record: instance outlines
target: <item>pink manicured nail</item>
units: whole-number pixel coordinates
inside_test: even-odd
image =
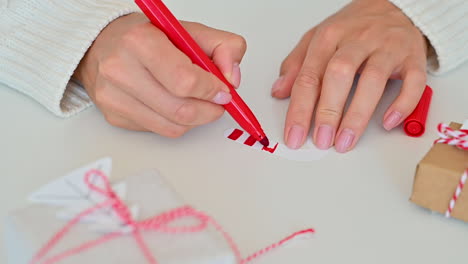
[[[241,78],[241,72],[240,67],[238,63],[235,63],[233,66],[233,68],[231,78],[231,82],[236,88],[240,86]]]
[[[400,122],[402,118],[402,114],[398,112],[394,111],[384,120],[384,128],[389,131],[396,127]]]
[[[221,91],[216,94],[212,101],[217,104],[222,105],[223,105],[227,104],[231,102],[232,98],[231,94],[223,91]]]
[[[355,137],[355,133],[350,129],[346,128],[347,129],[343,129],[336,142],[335,147],[338,153],[344,153],[348,151],[353,142]]]
[[[272,89],[271,93],[273,94],[275,93],[282,88],[282,83],[284,79],[284,76],[280,76],[275,82],[272,87]]]
[[[305,134],[305,132],[304,128],[298,125],[293,125],[290,129],[288,134],[287,145],[288,147],[292,149],[296,149],[300,148]]]
[[[333,135],[334,131],[332,127],[328,125],[320,125],[317,132],[316,139],[316,146],[320,149],[325,150],[330,148],[331,147]]]

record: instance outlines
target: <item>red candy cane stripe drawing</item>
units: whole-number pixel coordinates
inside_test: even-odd
[[[252,149],[258,150],[266,153],[281,157],[286,159],[300,161],[309,161],[318,160],[326,155],[327,151],[323,151],[316,148],[310,143],[308,148],[297,150],[292,150],[283,144],[281,144],[276,141],[272,140],[269,147],[265,147],[257,141],[247,133],[239,129],[229,129],[225,131],[224,136],[227,138]]]
[[[267,147],[264,146],[257,141],[256,141],[254,137],[250,136],[246,133],[243,131],[239,129],[233,129],[231,133],[229,130],[226,134],[230,134],[227,137],[232,140],[239,142],[241,142],[245,145],[246,145],[255,149],[259,149],[270,152],[271,153],[275,153],[279,143],[276,143],[273,148]]]

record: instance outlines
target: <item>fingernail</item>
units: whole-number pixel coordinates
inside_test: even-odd
[[[394,111],[384,120],[384,128],[389,131],[396,127],[400,122],[402,118],[402,114],[398,112]]]
[[[320,149],[325,150],[330,148],[332,143],[333,133],[333,129],[331,126],[327,125],[320,125],[317,132],[316,142],[316,146]]]
[[[288,134],[287,145],[290,149],[296,149],[300,148],[305,134],[305,132],[304,128],[298,125],[293,125],[290,129]]]
[[[354,132],[350,129],[346,128],[347,129],[343,129],[337,140],[336,144],[335,145],[336,150],[340,153],[344,153],[348,151],[354,140],[355,136]]]
[[[272,89],[271,93],[274,94],[281,89],[283,80],[284,80],[284,76],[280,76],[275,82],[272,87]]]
[[[229,104],[232,99],[232,98],[231,94],[223,91],[221,91],[216,94],[212,101],[217,104],[222,105]]]
[[[231,82],[233,86],[237,88],[238,87],[240,86],[241,78],[241,72],[240,67],[238,63],[234,63],[231,78]]]

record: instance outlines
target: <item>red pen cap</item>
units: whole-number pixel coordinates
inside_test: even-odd
[[[406,118],[404,124],[404,130],[407,135],[413,137],[419,137],[423,135],[425,131],[426,122],[432,98],[433,92],[432,87],[426,86],[425,90],[417,106],[411,115]]]

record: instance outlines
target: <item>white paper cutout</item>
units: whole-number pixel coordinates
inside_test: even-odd
[[[463,129],[468,130],[468,119],[464,121],[462,126],[461,129]]]
[[[110,158],[104,158],[93,163],[82,167],[71,172],[65,176],[42,187],[28,197],[29,202],[57,206],[68,206],[74,202],[81,202],[85,197],[90,201],[94,201],[94,203],[98,203],[104,201],[105,197],[89,190],[89,189],[84,182],[84,174],[91,169],[97,169],[102,171],[105,175],[109,177],[111,173],[112,161]]]
[[[285,145],[276,141],[271,141],[270,144],[269,149],[265,149],[263,145],[257,141],[251,145],[252,142],[249,134],[239,129],[229,129],[224,132],[224,137],[242,144],[247,147],[261,151],[268,155],[275,155],[289,160],[300,161],[310,161],[319,160],[325,156],[329,152],[326,150],[320,150],[316,148],[310,140],[308,140],[301,149],[295,150],[290,149]]]
[[[28,200],[33,203],[58,207],[60,208],[57,212],[57,218],[64,220],[70,220],[83,211],[107,200],[108,198],[101,194],[91,190],[84,182],[84,177],[87,172],[92,169],[96,169],[102,171],[106,177],[111,177],[112,162],[111,158],[105,158],[75,170],[63,177],[44,186],[29,196]],[[80,219],[80,223],[88,223],[91,230],[102,232],[113,232],[119,230],[123,230],[122,222],[119,216],[110,208],[104,208]],[[118,195],[120,199],[124,200],[126,195],[126,186],[123,182],[112,186],[113,191]],[[137,218],[138,214],[138,207],[134,205],[129,207],[133,218]],[[94,184],[98,186],[102,186],[102,182],[96,181]]]

